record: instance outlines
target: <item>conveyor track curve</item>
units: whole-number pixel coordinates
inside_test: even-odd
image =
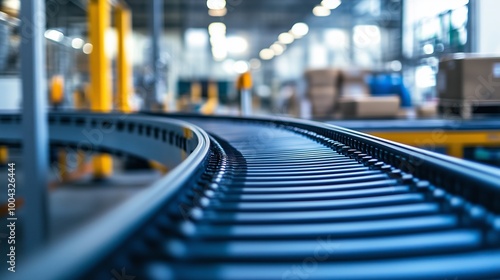
[[[146,114],[129,116],[128,120],[159,122],[167,117],[193,124],[192,130],[201,129],[198,139],[205,139],[209,147],[202,153],[189,156],[187,160],[197,157],[198,161],[192,161],[189,170],[184,165],[174,169],[175,174],[152,187],[173,190],[163,193],[161,205],[153,200],[154,210],[147,207],[145,195],[128,203],[86,231],[44,254],[45,258],[36,258],[24,272],[27,276],[37,275],[38,279],[110,279],[112,268],[143,279],[465,279],[500,278],[500,178],[496,169],[413,148],[338,127],[314,122],[281,118],[206,117],[187,115]],[[127,223],[127,214],[134,211],[148,212],[131,222],[127,230],[99,236],[105,223]],[[80,258],[76,252],[83,241],[96,238],[103,242],[118,240],[110,245],[83,252]],[[73,251],[73,266],[52,269],[49,278],[43,276],[50,262],[68,262],[68,254]],[[141,209],[132,209],[142,203]],[[54,113],[53,118],[63,117]]]

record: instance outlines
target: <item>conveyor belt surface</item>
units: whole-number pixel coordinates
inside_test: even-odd
[[[86,270],[71,276],[75,279],[111,279],[110,269],[122,269],[139,279],[465,279],[500,278],[500,181],[498,170],[404,146],[340,128],[301,121],[227,118],[203,118],[194,116],[172,116],[197,125],[210,134],[210,150],[198,171],[189,174],[190,178],[138,227],[126,235],[126,241],[110,249],[100,251]],[[164,118],[160,115],[150,115],[151,119]],[[39,263],[32,271],[44,267]]]

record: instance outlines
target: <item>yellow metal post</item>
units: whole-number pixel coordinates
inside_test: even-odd
[[[108,0],[90,0],[88,12],[89,20],[89,38],[92,45],[92,51],[89,56],[90,62],[90,106],[92,111],[103,112],[108,112],[112,110],[112,104],[110,68],[110,62],[105,50],[105,35],[110,23],[110,5]],[[108,155],[98,155],[93,158],[94,174],[94,178],[98,179],[102,179],[111,175],[112,171],[112,158]]]
[[[201,83],[197,82],[192,82],[191,85],[191,103],[194,104],[198,104],[201,102],[202,94],[202,88]]]
[[[459,158],[463,158],[464,154],[464,147],[460,144],[452,144],[448,146],[447,150],[447,154],[451,156]]]
[[[63,101],[64,95],[64,79],[62,75],[56,75],[51,78],[50,92],[50,98],[52,105],[56,106],[60,105]]]
[[[217,108],[219,101],[218,84],[215,82],[210,82],[208,85],[208,99],[207,101],[200,110],[202,114],[214,114]]]
[[[243,116],[247,116],[252,114],[252,98],[251,94],[252,82],[252,77],[250,72],[246,72],[239,76],[237,82],[237,89],[239,90],[240,94],[240,100],[241,98],[240,107],[241,113]]]
[[[131,18],[130,11],[125,7],[120,5],[115,8],[115,20],[117,32],[118,45],[117,52],[117,109],[127,113],[131,111],[131,108],[129,102],[129,98],[132,87],[131,81],[132,71],[127,50],[127,41],[130,33],[131,25]]]
[[[5,146],[0,146],[0,165],[6,165],[8,162],[8,148]]]

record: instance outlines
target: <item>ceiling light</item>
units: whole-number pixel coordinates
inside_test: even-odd
[[[323,0],[321,3],[322,6],[331,10],[338,8],[340,6],[342,2],[339,0]]]
[[[291,32],[296,39],[300,38],[304,36],[309,32],[309,28],[307,24],[299,22],[301,23],[298,23],[294,24],[291,30]]]
[[[64,38],[64,34],[61,32],[57,30],[52,29],[50,29],[46,31],[45,32],[44,34],[45,38],[58,42],[61,42]]]
[[[88,43],[87,43],[83,45],[82,50],[85,54],[90,54],[92,52],[93,48],[92,44]]]
[[[208,28],[209,32],[210,35],[223,34],[227,33],[226,32],[226,26],[224,23],[220,22],[214,22],[210,24]]]
[[[208,14],[213,17],[222,17],[226,15],[227,13],[227,9],[225,8],[221,8],[223,9],[210,9],[208,10]]]
[[[274,53],[273,50],[269,49],[264,49],[260,51],[259,55],[262,60],[269,60],[273,58],[274,57]]]
[[[226,48],[226,39],[225,35],[218,35],[214,36],[211,36],[210,41],[212,47],[218,46]]]
[[[226,6],[226,1],[224,0],[207,0],[207,7],[210,9],[216,10],[225,8]]]
[[[233,71],[239,74],[242,74],[249,71],[249,65],[246,61],[240,60],[241,61],[236,61],[233,65]]]
[[[423,46],[423,50],[425,54],[429,55],[434,53],[434,46],[431,44],[427,44]]]
[[[227,37],[226,44],[227,42],[227,47],[229,52],[235,54],[241,54],[246,52],[248,48],[248,43],[246,39],[242,37],[238,36],[229,36],[231,37]]]
[[[283,32],[285,33],[281,33],[278,38],[278,41],[283,44],[289,44],[293,42],[294,40],[294,36],[291,34],[287,32]]]
[[[323,6],[315,6],[313,10],[313,14],[318,17],[325,17],[330,15],[331,13],[330,9],[327,8]]]
[[[274,53],[277,56],[281,55],[285,51],[285,47],[282,45],[278,43],[274,43],[274,44],[270,46],[270,48]]]
[[[185,40],[187,44],[188,47],[193,48],[202,48],[206,47],[208,39],[208,36],[206,30],[201,28],[188,28],[185,33]]]
[[[19,0],[4,0],[3,3],[4,8],[15,11],[19,11],[20,9],[21,1]]]
[[[261,65],[261,61],[259,59],[255,58],[254,58],[250,60],[250,68],[254,70],[260,69]]]
[[[83,39],[79,38],[73,38],[71,42],[71,46],[75,49],[81,49],[85,43]]]
[[[223,48],[213,47],[212,50],[212,54],[214,58],[216,61],[220,61],[224,60],[227,56],[227,49]]]

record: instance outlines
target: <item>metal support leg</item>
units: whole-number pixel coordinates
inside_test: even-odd
[[[240,91],[241,96],[240,97],[240,101],[241,99],[240,105],[241,115],[244,116],[248,116],[252,114],[252,98],[251,93],[252,83],[253,85],[252,77],[250,72],[247,72],[241,75],[240,75],[237,81],[237,87]]]
[[[24,184],[18,188],[25,200],[25,206],[22,210],[23,238],[22,250],[28,252],[38,248],[43,244],[46,238],[47,226],[47,211],[46,207],[47,197],[48,148],[47,101],[45,47],[43,35],[45,30],[45,0],[22,0],[20,13],[21,25],[20,33],[21,37],[21,66],[23,101],[22,117],[23,129],[23,162],[22,171],[24,175]]]
[[[91,0],[89,3],[88,16],[89,14],[89,32],[90,42],[93,47],[90,56],[90,106],[92,111],[103,112],[108,112],[112,110],[112,104],[110,68],[110,62],[105,50],[105,33],[109,26],[110,22],[110,5],[108,0]],[[98,155],[93,158],[94,168],[94,178],[98,179],[102,179],[111,175],[112,171],[112,158],[108,155]]]
[[[241,112],[242,116],[250,116],[252,113],[252,105],[251,94],[250,90],[246,89],[243,89],[241,92]]]
[[[146,100],[147,109],[150,110],[157,105],[156,103],[161,94],[161,72],[160,49],[160,39],[162,30],[163,22],[163,0],[149,0],[149,14],[150,22],[149,22],[151,38],[151,63],[153,75],[153,83],[152,90],[147,97]]]

